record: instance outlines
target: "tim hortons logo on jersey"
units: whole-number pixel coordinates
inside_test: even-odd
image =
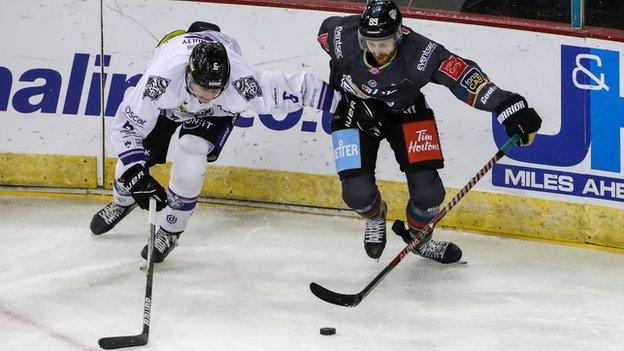
[[[426,48],[422,51],[422,54],[419,60],[419,65],[418,63],[417,69],[421,71],[424,71],[429,60],[432,52],[437,47],[437,43],[430,42]]]
[[[405,143],[409,163],[414,163],[435,160],[441,160],[442,156],[437,129],[435,122],[432,118],[431,120],[420,121],[403,124]]]
[[[342,42],[341,38],[343,27],[341,26],[337,26],[334,31],[334,41],[333,39],[334,45],[334,49],[335,57],[339,59],[343,57],[342,48]]]
[[[262,96],[262,92],[261,87],[258,81],[254,77],[250,75],[251,76],[244,77],[232,82],[233,86],[246,101],[249,101],[258,96]]]
[[[324,33],[320,35],[319,35],[317,39],[319,43],[325,51],[329,53],[330,51],[328,40],[328,33]]]
[[[143,95],[143,99],[148,98],[153,101],[158,100],[164,93],[170,82],[170,80],[159,76],[149,76],[146,85]]]
[[[439,68],[439,71],[445,74],[450,77],[456,81],[460,78],[468,66],[461,58],[452,55],[442,63]]]
[[[462,80],[461,85],[467,89],[470,93],[475,94],[481,85],[487,82],[487,80],[481,72],[477,68],[473,68],[468,71]]]

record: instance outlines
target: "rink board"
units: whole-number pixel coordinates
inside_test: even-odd
[[[501,235],[575,243],[585,243],[624,249],[624,242],[618,229],[624,226],[621,210],[600,206],[575,204],[479,191],[471,191],[441,222],[442,226],[457,228]],[[201,195],[210,198],[238,200],[340,209],[345,208],[340,195],[340,184],[337,177],[296,172],[265,170],[214,165],[208,169]],[[0,179],[6,185],[61,187],[91,189],[96,179],[95,158],[87,158],[47,155],[29,155],[25,158],[10,158],[0,153],[0,166],[17,163],[18,169],[1,167],[0,170],[16,169],[9,177],[0,171]],[[381,192],[388,205],[388,220],[404,219],[404,206],[409,196],[402,182],[380,180],[378,184]],[[153,174],[163,185],[168,183],[170,164],[155,166]],[[107,158],[106,189],[111,188],[115,158]],[[449,201],[460,189],[448,188],[445,201]],[[45,171],[46,167],[55,168],[55,172]],[[525,228],[531,228],[532,232],[528,234]]]
[[[0,184],[76,188],[110,188],[112,164],[104,159],[115,156],[108,137],[113,115],[124,94],[135,84],[160,37],[197,19],[213,21],[238,40],[244,55],[260,70],[309,71],[321,77],[328,77],[328,58],[316,41],[317,28],[324,18],[341,13],[180,1],[150,3],[135,1],[104,1],[104,44],[100,40],[99,7],[96,2],[56,1],[7,2],[0,17],[0,29],[23,28],[22,35],[4,39],[12,50],[0,53],[0,167]],[[534,147],[514,150],[494,168],[444,221],[444,225],[489,232],[624,247],[624,239],[616,230],[622,227],[624,202],[622,147],[624,64],[622,43],[552,34],[410,18],[404,21],[412,29],[444,44],[450,50],[476,61],[497,85],[523,94],[545,119]],[[211,165],[202,196],[338,208],[344,208],[334,167],[328,124],[330,116],[308,110],[287,115],[273,116],[242,115],[219,160]],[[436,113],[447,167],[440,172],[450,194],[462,187],[504,142],[505,134],[489,114],[469,108],[443,87],[429,85],[423,90]],[[402,218],[407,196],[403,176],[399,171],[390,148],[385,145],[380,149],[377,176],[393,217]],[[100,81],[102,68],[106,73],[103,112],[100,106]],[[471,38],[486,39],[487,47],[471,44]]]

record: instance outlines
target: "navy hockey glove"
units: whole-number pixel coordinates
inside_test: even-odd
[[[149,209],[149,198],[154,197],[157,202],[157,211],[162,210],[167,204],[167,195],[164,189],[149,173],[148,169],[144,166],[140,164],[136,164],[125,171],[119,179],[119,180],[130,193],[137,203],[142,209]]]
[[[356,127],[365,132],[375,137],[379,137],[381,133],[381,127],[382,125],[376,109],[372,100],[364,100],[347,93],[343,93],[334,113],[334,120],[339,122],[347,128]]]
[[[533,108],[528,108],[528,103],[523,97],[517,94],[513,94],[502,102],[496,109],[497,119],[505,128],[508,136],[511,137],[516,134],[520,134],[521,140],[517,143],[521,146],[526,146],[531,144],[541,126],[542,120]]]

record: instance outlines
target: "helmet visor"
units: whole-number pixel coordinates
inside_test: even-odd
[[[378,48],[384,50],[394,50],[400,41],[402,37],[402,33],[400,29],[392,35],[380,38],[367,37],[358,31],[358,35],[359,43],[361,49],[367,51],[372,52],[374,48]]]
[[[197,98],[200,103],[206,103],[217,98],[219,96],[220,96],[224,89],[218,88],[207,88],[197,84],[193,78],[193,76],[190,70],[187,70],[186,77],[186,81],[187,89],[189,93]]]

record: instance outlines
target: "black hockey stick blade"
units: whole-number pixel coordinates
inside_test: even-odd
[[[140,335],[126,336],[121,336],[107,337],[99,339],[98,343],[101,348],[106,349],[115,349],[146,345],[148,341],[148,335],[144,334],[138,334]]]
[[[312,293],[320,299],[329,303],[342,306],[351,307],[355,307],[361,302],[363,297],[361,293],[357,294],[343,294],[334,292],[323,287],[313,282],[309,286]]]

